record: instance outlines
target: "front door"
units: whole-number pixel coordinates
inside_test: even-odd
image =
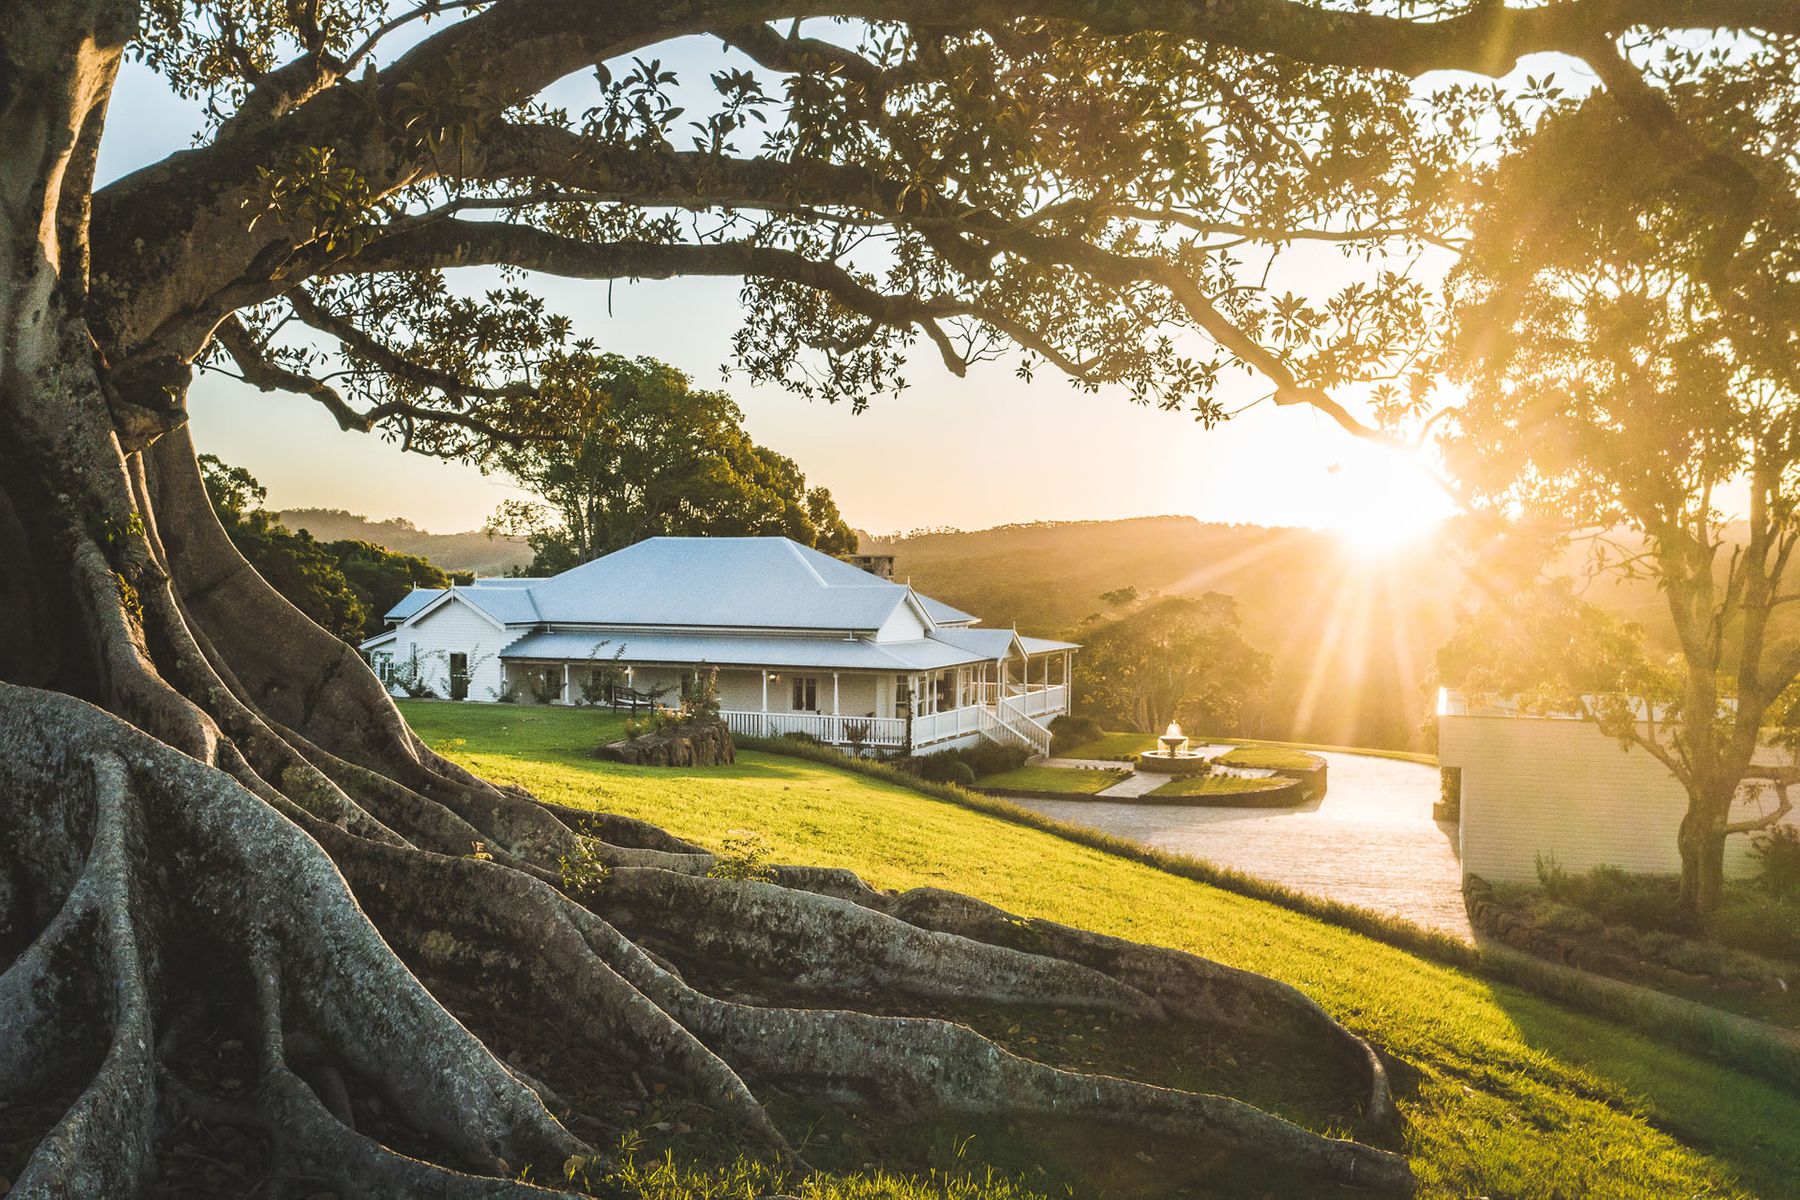
[[[464,700],[468,697],[469,681],[468,658],[466,653],[452,652],[449,656],[449,691],[451,700]]]

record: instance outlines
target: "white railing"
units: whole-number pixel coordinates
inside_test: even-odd
[[[972,694],[977,702],[992,707],[1003,698],[1024,700],[1033,715],[1068,712],[1068,697],[1066,684],[1055,685],[1007,683],[1003,688],[991,681],[979,681],[971,685]]]
[[[917,748],[979,732],[979,715],[983,710],[978,706],[966,706],[961,708],[916,716],[913,723],[913,746]]]
[[[1027,696],[1004,698],[995,711],[1000,722],[1024,738],[1038,755],[1049,755],[1052,732],[1043,724],[1036,720],[1026,708]]]
[[[851,746],[852,740],[848,735],[847,726],[860,724],[867,730],[861,744],[871,747],[892,748],[904,746],[906,738],[906,721],[902,718],[861,717],[803,712],[768,712],[724,709],[721,714],[734,734],[770,738],[790,733],[804,734],[830,744]]]
[[[1021,691],[1015,691],[1007,697],[1006,703],[1016,711],[1028,716],[1057,715],[1068,711],[1066,686],[1059,684],[1047,687],[1035,687]]]
[[[982,736],[1000,744],[1018,746],[1035,755],[1048,755],[1050,736],[1048,730],[1029,721],[1015,723],[999,714],[1004,711],[985,707],[978,710],[980,715],[978,730]]]

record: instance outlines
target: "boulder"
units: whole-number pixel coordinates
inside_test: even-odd
[[[637,737],[604,744],[596,748],[594,756],[603,760],[633,765],[677,767],[708,767],[735,761],[735,750],[729,728],[724,720],[715,718],[672,723],[654,732]]]

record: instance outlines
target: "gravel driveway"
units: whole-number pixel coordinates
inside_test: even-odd
[[[1329,765],[1328,793],[1322,802],[1290,810],[1211,808],[1070,800],[1015,800],[1020,804],[1057,819],[1082,824],[1156,848],[1186,854],[1314,894],[1396,915],[1473,941],[1462,898],[1455,825],[1433,821],[1430,811],[1440,788],[1436,767],[1358,754],[1322,752]],[[1212,756],[1234,747],[1198,748]]]

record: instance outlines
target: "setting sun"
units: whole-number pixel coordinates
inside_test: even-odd
[[[1379,555],[1399,550],[1426,537],[1454,512],[1454,505],[1437,484],[1428,468],[1415,456],[1404,451],[1365,444],[1352,445],[1323,476],[1314,476],[1310,489],[1320,508],[1333,514],[1329,525],[1348,546],[1365,555]]]

